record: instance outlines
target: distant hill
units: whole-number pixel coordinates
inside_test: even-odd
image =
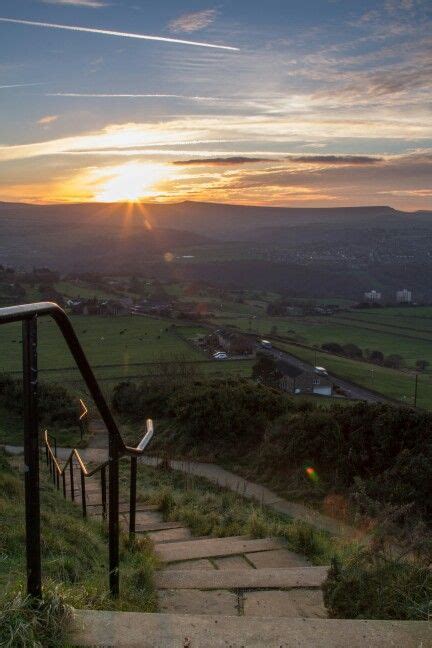
[[[151,271],[167,276],[178,276],[253,287],[286,290],[307,296],[329,295],[359,298],[364,290],[374,287],[393,295],[395,289],[405,287],[413,289],[418,298],[432,299],[432,283],[429,279],[432,268],[432,211],[408,213],[385,206],[327,208],[278,208],[191,202],[172,204],[81,204],[41,205],[0,203],[0,263],[26,268],[43,265],[62,271]],[[166,252],[172,252],[172,264],[158,266]]]

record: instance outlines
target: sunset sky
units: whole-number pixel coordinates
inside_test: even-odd
[[[188,200],[294,206],[325,206],[385,204],[408,210],[432,209],[432,3],[428,0],[265,0],[223,0],[214,3],[172,0],[0,0],[0,201],[55,202],[137,200]],[[149,40],[141,36],[157,36],[164,40]],[[82,31],[58,26],[86,28]]]

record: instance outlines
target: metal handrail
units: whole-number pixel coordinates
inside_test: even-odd
[[[109,442],[108,460],[104,467],[99,467],[103,472],[109,464],[109,577],[111,594],[117,597],[119,593],[119,458],[124,455],[131,456],[131,501],[136,499],[136,478],[137,458],[142,455],[145,448],[153,435],[153,425],[147,427],[147,431],[137,447],[131,447],[125,444],[107,403],[66,312],[57,304],[50,301],[0,308],[0,325],[22,321],[23,349],[24,438],[26,525],[27,589],[30,595],[40,598],[42,593],[41,580],[39,465],[39,441],[37,407],[37,322],[39,317],[48,316],[53,318],[60,330],[74,359],[99,413],[107,429]],[[49,443],[49,439],[46,432],[47,453],[57,474],[55,478],[58,486],[60,474],[64,475]],[[80,466],[83,489],[85,476],[91,476],[78,452],[75,448],[68,460],[71,467],[75,456]],[[130,518],[130,530],[135,531],[135,510]],[[88,411],[85,404],[81,402],[83,408],[80,420],[87,417]]]
[[[57,304],[53,302],[38,302],[40,303],[29,304],[0,308],[0,324],[29,320],[35,317],[50,316],[54,319],[60,330],[87,386],[94,402],[110,434],[115,436],[120,454],[140,455],[140,450],[126,445],[123,440],[116,423],[95,377],[72,325],[65,311]]]
[[[101,473],[102,515],[103,519],[106,519],[107,512],[106,489],[106,468],[111,463],[109,459],[90,470],[85,463],[77,448],[72,449],[61,468],[57,455],[57,448],[53,449],[50,443],[50,436],[47,430],[45,430],[44,437],[44,441],[46,453],[46,462],[55,486],[60,490],[60,477],[62,480],[62,485],[63,495],[66,500],[67,495],[66,480],[66,473],[68,466],[70,473],[70,488],[71,500],[75,502],[75,491],[73,465],[74,457],[77,461],[81,474],[81,502],[83,517],[87,517],[87,509],[85,487],[85,478],[89,478],[99,472]],[[134,535],[135,531],[136,509],[136,456],[131,457],[131,467],[129,513],[129,533]],[[138,445],[138,449],[142,453],[152,438],[154,433],[153,421],[149,418],[146,423],[146,433]],[[83,402],[84,401],[80,401],[86,410],[88,411]]]

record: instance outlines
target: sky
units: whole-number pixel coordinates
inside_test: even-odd
[[[49,203],[58,202],[143,200],[168,201],[198,200],[276,206],[325,207],[351,205],[389,205],[404,210],[432,209],[432,3],[428,0],[226,0],[203,2],[188,0],[0,0],[0,201]]]

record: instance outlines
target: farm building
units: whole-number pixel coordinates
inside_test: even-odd
[[[332,396],[333,387],[332,383],[328,376],[318,375],[313,370],[307,371],[303,370],[284,360],[278,360],[277,364],[277,368],[282,375],[279,385],[282,390],[293,394],[314,394],[328,396]]]

